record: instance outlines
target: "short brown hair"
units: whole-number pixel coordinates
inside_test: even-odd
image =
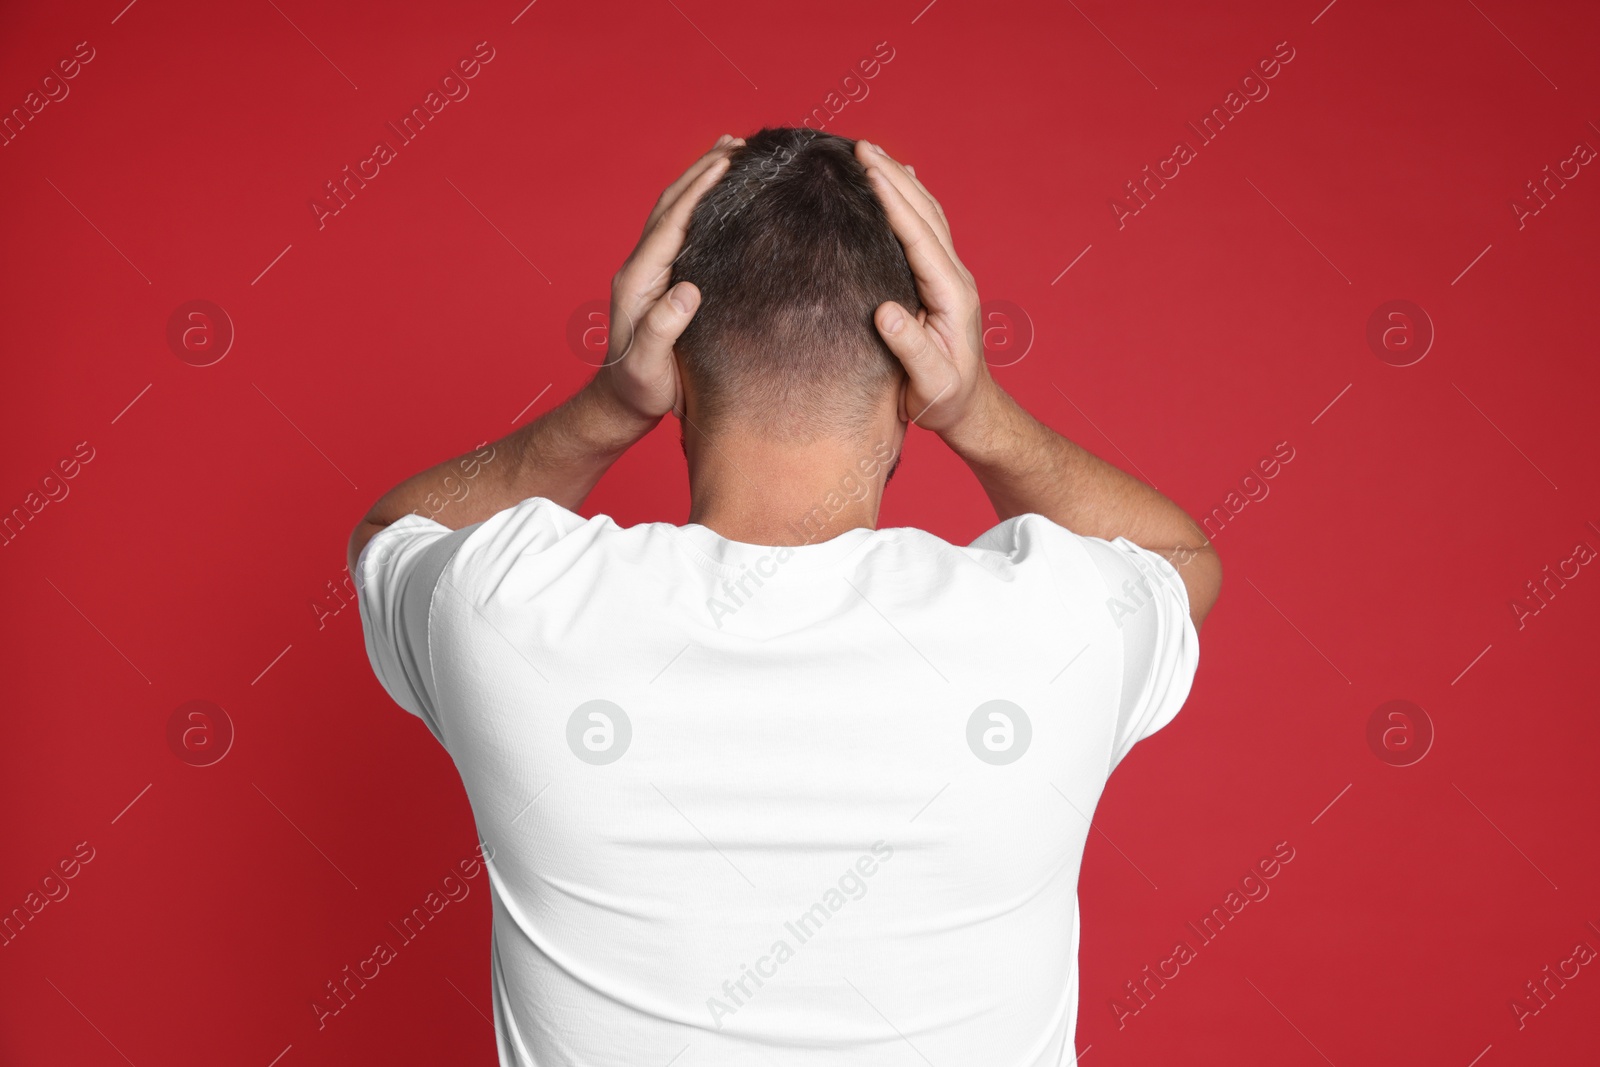
[[[849,139],[804,128],[763,128],[734,151],[728,171],[696,204],[670,283],[687,280],[699,287],[702,302],[677,344],[704,423],[733,423],[782,439],[813,440],[821,436],[856,436],[865,431],[871,414],[905,373],[877,333],[872,315],[879,304],[893,299],[914,316],[921,307],[908,261]]]

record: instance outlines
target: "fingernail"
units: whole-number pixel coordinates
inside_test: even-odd
[[[687,313],[693,311],[693,299],[689,294],[686,282],[681,282],[674,287],[669,294],[669,300],[680,312]]]
[[[904,324],[904,316],[897,310],[892,310],[885,314],[884,325],[884,330],[886,333],[893,334],[899,333]]]

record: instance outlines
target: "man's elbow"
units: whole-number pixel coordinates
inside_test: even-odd
[[[347,564],[352,580],[359,583],[358,562],[363,550],[373,537],[385,527],[387,523],[374,521],[369,518],[363,518],[353,530],[347,545]]]
[[[1219,556],[1213,546],[1208,544],[1201,549],[1187,549],[1187,558],[1177,569],[1185,584],[1190,604],[1190,616],[1198,633],[1204,620],[1219,598],[1223,575],[1223,567]]]

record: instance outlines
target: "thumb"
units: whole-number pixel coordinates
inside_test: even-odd
[[[924,323],[907,313],[903,307],[894,301],[887,301],[877,308],[874,317],[879,334],[890,351],[902,364],[914,387],[925,388],[934,382],[934,390],[938,389],[944,376],[943,369],[947,361],[933,341]]]
[[[658,358],[670,358],[672,347],[692,319],[700,303],[700,293],[696,286],[685,280],[674,286],[662,297],[653,303],[636,329],[629,351],[643,360]]]

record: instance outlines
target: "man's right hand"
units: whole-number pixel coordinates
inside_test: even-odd
[[[911,171],[874,145],[858,139],[855,151],[907,256],[925,310],[914,317],[893,300],[877,307],[874,321],[885,344],[905,368],[909,379],[901,400],[901,418],[947,437],[998,392],[983,356],[979,295],[972,275],[956,256],[943,209]]]

